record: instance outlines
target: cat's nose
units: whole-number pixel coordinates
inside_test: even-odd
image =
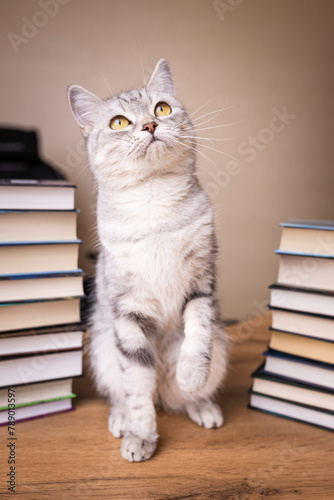
[[[158,125],[156,122],[152,121],[152,122],[147,123],[143,125],[143,129],[141,130],[146,130],[153,134],[155,130]]]

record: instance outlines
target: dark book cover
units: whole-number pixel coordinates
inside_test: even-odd
[[[41,187],[58,187],[75,188],[78,187],[74,184],[64,180],[55,180],[47,179],[49,180],[27,179],[8,179],[0,178],[0,186],[12,187],[13,186]]]
[[[334,317],[332,316],[324,315],[316,313],[312,313],[304,311],[299,311],[285,308],[281,308],[276,306],[272,306],[269,304],[267,305],[268,309],[275,311],[275,310],[280,311],[296,314],[298,314],[308,316],[312,316],[317,317],[321,319],[329,319],[333,321],[334,321]]]
[[[303,389],[312,390],[316,392],[320,392],[332,395],[334,395],[334,388],[332,389],[315,384],[311,384],[304,382],[298,381],[294,379],[287,377],[280,376],[276,374],[273,374],[264,370],[265,362],[263,362],[251,375],[252,378],[256,378],[266,380],[273,382],[279,383],[296,387]]]
[[[334,416],[334,411],[329,410],[302,403],[289,400],[285,399],[286,398],[281,398],[274,396],[269,395],[256,392],[251,389],[249,391],[250,394],[256,394],[263,397],[273,400],[277,401],[281,401],[285,403],[291,404],[296,406],[309,409],[314,410],[318,412],[329,414]]]
[[[69,297],[65,297],[55,298],[49,299],[51,298],[43,299],[32,299],[20,301],[2,302],[0,302],[0,307],[9,306],[13,306],[21,304],[25,304],[43,302],[49,302],[60,301],[78,299],[82,299],[86,296],[82,295],[79,295],[81,296]]]
[[[33,385],[47,383],[59,381],[72,379],[76,379],[84,377],[86,375],[83,373],[80,375],[75,375],[70,377],[54,378],[56,379],[38,381],[25,383],[19,384],[13,384],[0,387],[0,389],[4,389],[16,387],[14,388]]]
[[[255,407],[250,404],[247,407],[253,410],[261,412],[269,415],[276,416],[292,421],[305,424],[310,425],[314,427],[333,432],[334,430],[334,429],[330,428],[331,427],[326,427],[300,419],[299,419],[282,414],[259,408]]]
[[[34,328],[25,329],[10,331],[4,331],[0,333],[0,338],[17,337],[37,335],[57,333],[63,333],[77,331],[81,331],[86,332],[86,326],[80,322],[81,323],[66,324],[62,325]]]
[[[269,357],[275,357],[287,361],[298,362],[302,364],[306,364],[312,366],[325,369],[334,370],[334,364],[311,360],[311,359],[299,356],[289,354],[269,348],[263,354],[264,356]]]
[[[330,297],[334,297],[334,291],[331,291],[318,289],[303,287],[299,287],[295,286],[285,285],[277,283],[274,283],[267,288],[271,289],[276,290],[276,289],[302,293],[307,293],[319,295],[322,295]]]

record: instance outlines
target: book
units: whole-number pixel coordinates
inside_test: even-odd
[[[317,427],[324,428],[328,430],[334,430],[334,412],[321,410],[313,407],[290,402],[268,396],[252,393],[251,392],[250,407],[272,414],[289,418],[297,421],[311,424]]]
[[[293,332],[297,334],[309,336],[321,339],[334,341],[334,318],[329,316],[316,315],[305,312],[296,312],[286,309],[279,309],[271,307],[272,315],[272,328],[278,330],[289,332]]]
[[[13,401],[9,401],[9,390],[14,393],[16,422],[74,409],[71,402],[75,396],[72,391],[72,378],[82,375],[83,343],[84,328],[80,321],[80,299],[84,296],[83,273],[78,267],[78,257],[80,241],[77,237],[76,224],[78,211],[74,209],[75,186],[65,181],[13,180],[1,179],[0,184],[0,403],[0,425],[6,425]]]
[[[71,240],[77,240],[77,232],[76,227],[78,210],[57,211],[45,210],[34,211],[20,210],[0,210],[0,243],[29,242],[41,241],[48,242]]]
[[[10,302],[43,299],[49,299],[76,296],[81,296],[84,294],[83,285],[83,274],[80,270],[79,272],[51,274],[21,275],[0,276],[0,302]]]
[[[76,186],[68,182],[61,180],[44,180],[26,179],[22,180],[16,179],[0,179],[0,209],[19,210],[74,210],[74,199]]]
[[[8,276],[9,275],[35,274],[40,273],[69,272],[78,270],[78,260],[80,239],[75,241],[49,242],[27,242],[5,243],[0,243],[0,275]]]
[[[264,369],[267,373],[296,381],[315,385],[324,388],[333,389],[334,385],[334,365],[326,363],[322,363],[276,351],[270,349],[263,353],[266,356]]]
[[[334,388],[330,389],[326,389],[313,386],[315,385],[306,384],[268,374],[262,369],[263,365],[262,365],[252,374],[253,382],[252,392],[264,395],[266,395],[289,401],[308,405],[327,410],[334,411]]]
[[[328,291],[334,291],[334,256],[322,256],[317,257],[305,255],[295,255],[280,253],[279,256],[279,267],[277,283],[284,285],[310,288]]]
[[[290,219],[288,222],[280,224],[283,228],[279,247],[276,251],[279,259],[279,266],[277,282],[270,286],[271,292],[269,308],[272,312],[271,336],[264,364],[253,373],[253,386],[251,390],[250,406],[263,411],[328,429],[334,430],[334,222],[330,221]]]
[[[41,333],[30,335],[21,335],[21,331],[12,333],[0,334],[0,357],[3,357],[17,355],[25,355],[31,353],[44,353],[68,350],[81,348],[83,341],[83,330],[70,331],[53,332],[51,328],[49,333]]]
[[[313,289],[292,287],[279,284],[276,283],[270,286],[271,291],[270,306],[282,309],[289,309],[296,312],[306,312],[321,315],[334,317],[334,293],[326,291]]]
[[[311,338],[311,337],[271,329],[271,337],[269,347],[274,350],[322,362],[327,363],[334,364],[334,342]]]
[[[55,325],[62,325],[68,323],[80,323],[80,297],[75,298],[69,298],[50,300],[46,300],[6,303],[0,303],[0,332],[17,330]]]
[[[15,424],[23,421],[58,413],[67,411],[71,411],[73,409],[72,402],[72,397],[67,397],[69,398],[59,399],[34,405],[25,406],[21,407],[15,409]],[[4,425],[8,425],[8,410],[0,411],[0,426]]]
[[[278,252],[282,252],[296,254],[304,254],[318,256],[334,256],[334,221],[310,220],[291,219],[288,221],[279,225],[283,228]]]
[[[0,388],[11,387],[23,384],[28,384],[56,379],[67,378],[71,378],[82,375],[82,349],[70,350],[72,351],[58,352],[50,354],[39,354],[24,356],[17,356],[9,358],[0,358]]]
[[[69,398],[73,398],[76,396],[72,391],[72,385],[73,381],[72,377],[67,379],[54,380],[47,382],[41,382],[12,387],[10,389],[15,396],[15,406],[16,408],[29,405],[37,404],[51,400]],[[0,389],[0,411],[8,409],[8,388]]]

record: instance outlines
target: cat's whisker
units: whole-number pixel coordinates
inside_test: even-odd
[[[243,123],[246,121],[244,120],[240,120],[242,121],[230,122],[230,123],[213,126],[201,128],[198,128],[194,127],[195,131],[200,131],[213,129],[225,127],[234,125]],[[200,124],[199,126],[201,126]]]
[[[189,127],[183,127],[183,129],[181,130],[188,131],[194,131],[192,130],[199,131],[208,130],[218,128],[230,126],[243,123],[245,122],[245,120],[241,120],[241,121],[232,122],[209,127],[199,128],[197,127],[202,127],[206,122],[201,123],[196,125],[197,126]]]
[[[102,71],[101,70],[101,74],[104,81],[107,87],[107,88],[111,94],[113,98],[114,96],[115,98],[115,96],[104,75]]]
[[[228,96],[222,108],[213,111],[205,114],[199,117],[193,119],[192,122],[194,122],[202,119],[205,118],[205,117],[213,114],[214,116],[203,122],[200,124],[202,125],[213,120],[217,117],[225,110],[230,109],[230,107],[227,107],[228,100]]]
[[[195,147],[189,145],[176,140],[176,142],[187,148],[192,150],[196,153],[197,153],[201,155],[207,160],[215,167],[216,171],[218,171],[218,168],[211,158],[207,156],[207,155],[200,151]]]
[[[217,141],[229,141],[234,139],[232,138],[211,138],[199,136],[188,136],[182,135],[182,138],[194,138],[196,141],[197,139],[200,140]]]
[[[199,148],[200,147],[203,147],[211,150],[224,155],[225,156],[229,157],[229,158],[234,160],[240,163],[240,162],[241,161],[236,158],[223,151],[221,151],[215,148],[213,148],[209,146],[202,144],[198,143]]]
[[[210,112],[205,114],[200,117],[194,118],[192,121],[194,122],[213,114],[220,113],[227,110],[236,108],[236,106],[230,106],[228,107],[224,107],[220,109],[213,111]]]
[[[214,98],[213,96],[211,99],[202,105],[193,112],[187,116],[189,117],[187,118],[190,118],[195,114],[201,109],[210,103]]]

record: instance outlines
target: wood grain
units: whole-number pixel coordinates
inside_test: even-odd
[[[334,498],[333,460],[334,435],[327,431],[248,409],[249,396],[247,392],[251,384],[250,374],[261,361],[261,354],[269,340],[267,316],[257,320],[258,326],[247,323],[229,328],[234,344],[229,378],[222,396],[225,424],[218,430],[204,430],[183,416],[158,413],[158,425],[160,437],[157,453],[147,462],[130,464],[120,457],[120,441],[112,437],[107,428],[108,406],[96,397],[88,379],[84,378],[75,382],[78,398],[75,412],[17,424],[17,479],[16,496],[25,500],[42,498],[59,499],[135,499],[172,500],[191,499],[249,500],[262,498],[314,500]],[[2,427],[0,431],[1,442],[0,455],[1,478],[0,483],[0,498],[13,498],[13,494],[7,493],[6,476],[8,471],[6,441],[6,429]]]

